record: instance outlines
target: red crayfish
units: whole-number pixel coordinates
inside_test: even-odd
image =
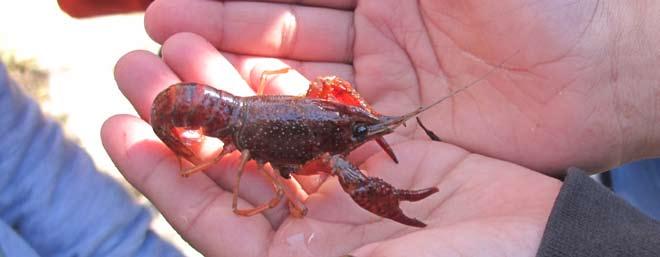
[[[419,201],[439,191],[436,187],[413,190],[398,189],[379,178],[366,176],[356,167],[345,159],[348,153],[368,141],[375,140],[394,161],[398,162],[395,155],[383,137],[412,117],[467,88],[462,88],[430,105],[401,116],[386,116],[375,112],[352,87],[350,83],[334,76],[320,77],[311,83],[306,96],[262,95],[266,74],[286,73],[287,69],[262,73],[258,95],[248,97],[238,97],[206,85],[194,83],[178,83],[167,88],[156,97],[151,110],[151,121],[155,134],[180,158],[184,158],[196,166],[181,173],[185,176],[203,170],[221,159],[225,155],[236,150],[241,151],[241,162],[234,188],[232,208],[236,214],[248,216],[254,215],[277,205],[285,194],[281,180],[265,171],[275,188],[276,196],[270,201],[249,210],[237,209],[238,190],[241,175],[248,160],[255,160],[262,171],[265,163],[269,163],[284,178],[289,179],[291,174],[308,175],[323,172],[337,176],[343,189],[361,207],[375,214],[409,226],[422,227],[426,226],[423,222],[405,215],[399,206],[399,201]],[[220,139],[225,144],[219,154],[211,160],[201,160],[189,146],[198,142],[181,135],[185,130],[197,130],[199,134]],[[288,196],[292,215],[304,216],[306,209],[300,201]]]

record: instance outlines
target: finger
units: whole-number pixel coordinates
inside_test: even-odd
[[[312,61],[337,62],[352,62],[353,36],[353,12],[333,9],[284,4],[244,2],[229,2],[177,0],[154,1],[145,15],[145,24],[147,31],[154,40],[161,42],[178,32],[187,31],[201,35],[222,51],[243,54]]]
[[[213,48],[198,36],[188,33],[176,34],[163,46],[163,58],[179,73],[181,78],[187,81],[196,81],[207,84],[215,85],[224,90],[237,94],[253,94],[250,89],[235,71],[232,65]],[[136,52],[123,57],[117,65],[118,82],[120,86],[139,112],[146,120],[149,116],[150,105],[155,95],[169,85],[178,82],[177,76],[156,56],[147,52]],[[246,172],[242,179],[242,184],[250,186],[243,186],[239,195],[254,206],[261,204],[270,200],[273,196],[271,185],[255,172],[253,167],[251,172]],[[229,162],[227,157],[222,166],[213,167],[221,172],[209,172],[215,182],[230,190],[234,185],[238,167],[236,162]],[[269,221],[278,226],[286,216],[286,206],[282,204],[273,210],[265,213]],[[195,70],[206,66],[217,68],[218,72],[206,72],[211,74],[207,74]],[[222,83],[218,81],[235,81],[232,83]],[[241,208],[249,208],[249,206],[241,206]],[[186,56],[185,49],[189,49]],[[240,86],[230,87],[237,84]],[[229,71],[223,73],[224,69]]]
[[[144,52],[130,54],[121,59],[117,66],[117,76],[120,86],[133,103],[137,103],[136,108],[144,117],[148,117],[151,103],[154,96],[168,85],[175,83],[178,79],[174,71],[184,80],[210,84],[235,94],[253,94],[250,89],[234,69],[232,65],[203,39],[191,33],[180,33],[168,40],[163,47],[163,58],[172,68],[171,70],[155,55]],[[251,172],[246,172],[242,179],[242,183],[250,187],[242,187],[241,196],[254,205],[258,205],[268,201],[274,196],[271,184],[264,180],[262,176]],[[213,169],[222,171],[206,173],[216,182],[228,189],[233,187],[236,177],[237,163],[224,161]],[[265,214],[274,225],[278,225],[286,216],[286,206],[282,204]],[[158,72],[168,74],[171,81],[165,83],[160,80],[151,80]],[[218,71],[229,70],[229,72],[198,72],[203,67],[213,67]],[[147,83],[148,93],[146,93],[140,87]],[[225,81],[235,81],[232,83],[220,83]],[[153,66],[160,67],[159,69],[150,68]]]
[[[264,71],[280,69],[286,67],[293,69],[286,73],[267,76],[266,92],[272,94],[301,95],[305,93],[309,84],[308,78],[313,78],[323,75],[336,75],[348,80],[352,80],[354,76],[352,66],[347,64],[316,62],[305,62],[239,55],[227,53],[219,53],[204,39],[197,35],[190,33],[179,33],[167,40],[163,47],[163,60],[184,80],[205,83],[237,95],[252,95],[259,85],[261,77]],[[244,81],[249,81],[250,89]],[[234,68],[238,69],[238,73],[236,73]]]
[[[133,105],[136,110],[144,120],[149,120],[151,105],[157,94],[169,86],[182,80],[193,81],[208,84],[238,95],[250,95],[254,93],[236,72],[232,65],[219,53],[205,41],[198,36],[188,33],[183,33],[173,37],[163,45],[163,59],[151,53],[144,51],[136,51],[128,53],[119,60],[115,67],[115,79],[121,91]]]
[[[114,76],[120,90],[134,107],[142,119],[149,121],[149,112],[152,103],[157,94],[168,86],[181,81],[176,75],[159,57],[152,53],[145,51],[133,51],[120,58],[115,67]]]
[[[317,192],[319,188],[327,179],[329,175],[319,172],[319,174],[315,175],[293,175],[300,185],[302,189],[308,195],[312,194]]]
[[[355,8],[357,4],[357,0],[262,0],[257,2],[263,2],[282,3],[295,4],[309,6],[324,7],[347,10],[351,10]],[[233,1],[235,0],[230,0]],[[235,1],[238,2],[240,1]]]
[[[147,123],[130,116],[124,115],[110,118],[102,127],[102,137],[104,146],[115,164],[130,183],[151,201],[182,236],[197,249],[207,255],[254,256],[262,256],[270,239],[271,225],[262,215],[248,218],[236,216],[230,208],[231,194],[221,189],[206,176],[192,176],[184,179],[178,175],[178,162],[164,145],[156,139]],[[249,242],[253,247],[243,247],[239,242]]]
[[[265,90],[266,94],[301,95],[305,94],[309,86],[309,81],[321,76],[327,76],[331,75],[338,76],[349,81],[353,81],[354,77],[353,68],[351,65],[329,62],[304,62],[282,59],[257,57],[238,55],[233,55],[230,59],[241,75],[244,80],[248,81],[255,92],[260,82],[262,72],[270,70],[277,70],[286,67],[292,68],[286,73],[266,76]]]
[[[207,84],[238,96],[243,96],[254,95],[254,93],[229,61],[219,52],[203,38],[193,33],[179,33],[168,39],[163,45],[162,49],[163,61],[180,77],[182,81],[187,81]]]

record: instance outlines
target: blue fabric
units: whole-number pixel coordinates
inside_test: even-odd
[[[0,222],[0,257],[20,256],[23,257],[38,257],[37,253],[25,242],[21,236],[17,234],[13,229],[2,222]]]
[[[625,199],[632,205],[638,208],[642,212],[656,220],[660,220],[660,159],[651,159],[634,162],[624,165],[611,171],[612,189],[617,195]]]
[[[60,126],[42,115],[38,105],[28,97],[8,78],[4,66],[0,65],[0,130],[2,134],[0,138],[0,253],[10,256],[182,256],[175,248],[161,239],[149,229],[151,214],[146,208],[137,204],[121,186],[108,176],[98,172],[91,159],[81,148],[66,138]]]

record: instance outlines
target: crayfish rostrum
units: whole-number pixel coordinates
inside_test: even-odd
[[[151,121],[155,134],[180,158],[184,158],[194,164],[193,168],[181,172],[185,176],[205,169],[233,151],[241,151],[241,162],[233,193],[233,211],[240,215],[254,215],[277,205],[285,194],[281,179],[266,173],[275,187],[276,195],[271,201],[247,210],[237,208],[238,189],[241,175],[248,160],[255,160],[262,171],[265,163],[269,163],[285,179],[290,178],[290,174],[308,175],[323,172],[337,176],[342,187],[358,205],[375,214],[410,226],[421,227],[426,226],[423,222],[405,215],[399,207],[399,201],[419,201],[439,191],[436,187],[413,190],[397,189],[381,179],[364,175],[359,169],[345,159],[347,154],[364,143],[374,140],[383,148],[394,161],[398,162],[395,155],[383,137],[410,118],[438,103],[446,97],[433,104],[401,116],[388,116],[377,113],[366,103],[348,82],[334,76],[320,77],[312,82],[305,96],[262,95],[265,75],[287,72],[288,68],[263,73],[257,96],[239,97],[206,85],[195,83],[180,83],[172,85],[159,94],[154,100],[151,112]],[[197,130],[201,135],[219,138],[224,144],[219,154],[211,160],[201,160],[188,146],[197,142],[182,135],[185,130]],[[307,210],[301,202],[288,196],[292,213],[301,217]]]

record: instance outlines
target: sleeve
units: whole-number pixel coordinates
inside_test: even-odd
[[[0,65],[0,109],[3,113],[0,117],[0,130],[3,134],[0,138],[0,219],[15,230],[40,256],[182,256],[176,249],[161,239],[150,230],[151,213],[144,207],[137,204],[123,188],[111,178],[97,171],[91,159],[83,150],[70,140],[66,139],[60,126],[53,121],[44,117],[37,104],[28,97],[8,78],[4,66]]]
[[[13,229],[0,220],[0,257],[18,256],[25,257],[38,257],[37,253],[25,242],[21,236],[17,234]]]
[[[660,223],[646,216],[623,200],[614,195],[611,191],[593,180],[582,171],[569,169],[568,174],[559,193],[547,224],[545,230],[537,256],[660,256]]]

